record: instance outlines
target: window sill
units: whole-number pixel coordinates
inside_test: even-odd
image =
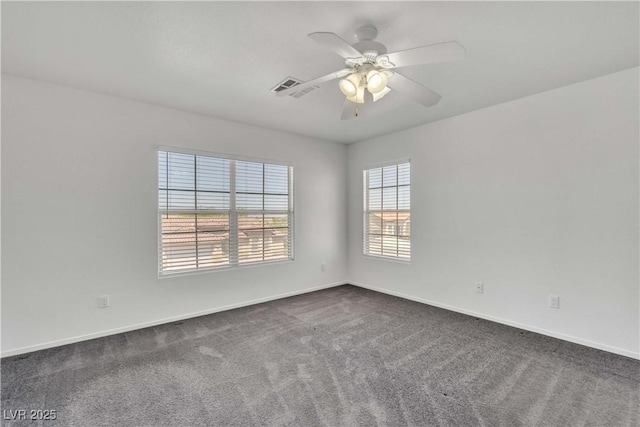
[[[366,258],[378,260],[382,260],[394,262],[402,264],[411,264],[411,258],[407,259],[395,257],[386,256],[378,255],[364,254],[362,255]]]
[[[203,269],[168,273],[158,273],[158,279],[167,279],[176,277],[180,277],[218,272],[227,272],[251,268],[270,266],[275,265],[292,263],[295,259],[291,258],[292,259],[287,259],[261,262],[257,262],[235,265],[228,265]]]

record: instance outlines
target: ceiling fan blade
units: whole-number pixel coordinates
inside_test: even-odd
[[[359,104],[346,100],[345,100],[342,112],[340,119],[343,120],[348,120],[352,119],[356,117],[356,108],[357,108]]]
[[[432,106],[438,103],[441,97],[442,96],[428,88],[396,72],[389,78],[387,86],[405,96],[426,107]]]
[[[380,65],[386,68],[396,68],[431,63],[456,61],[464,59],[466,52],[465,48],[455,41],[441,43],[419,47],[402,51],[395,52],[379,56],[377,60],[379,61]]]
[[[354,59],[363,58],[362,54],[347,42],[335,34],[328,32],[317,32],[307,35],[312,39],[346,59]]]
[[[353,73],[353,69],[346,68],[341,70],[307,81],[291,87],[287,89],[276,92],[276,96],[280,97],[290,95],[294,93],[314,85],[318,85],[332,80],[344,77],[349,74]]]
[[[374,104],[370,98],[363,103],[357,103],[347,100],[345,100],[341,116],[341,120],[349,120],[355,118],[363,119],[370,118],[373,110],[372,105]]]

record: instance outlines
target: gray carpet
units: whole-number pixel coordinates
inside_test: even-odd
[[[165,325],[9,358],[2,359],[2,407],[5,419],[10,409],[56,409],[56,421],[30,423],[3,420],[3,425],[126,426],[248,426],[252,425],[339,426],[409,425],[562,426],[582,425],[599,426],[640,425],[640,362],[630,359],[471,317],[350,286],[340,287]]]

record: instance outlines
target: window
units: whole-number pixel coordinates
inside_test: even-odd
[[[396,164],[364,170],[363,174],[364,182],[364,254],[368,255],[394,258],[404,260],[410,260],[411,249],[410,240],[410,162]]]
[[[281,260],[293,260],[293,193],[292,188],[293,168],[286,165],[237,160],[180,152],[158,151],[159,272],[161,276],[173,274]]]

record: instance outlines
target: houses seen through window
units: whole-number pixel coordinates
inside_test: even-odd
[[[158,151],[159,268],[160,276],[165,275],[272,261],[293,259],[292,233],[293,229],[293,168],[287,165],[237,160],[180,152]]]
[[[409,260],[411,252],[410,235],[410,163],[407,162],[368,169],[363,171],[364,221],[364,254],[369,255]]]

